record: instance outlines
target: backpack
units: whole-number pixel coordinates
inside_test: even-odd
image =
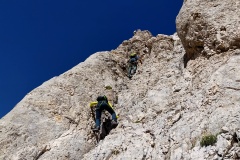
[[[108,104],[108,100],[106,96],[105,95],[103,96],[99,96],[97,97],[97,101],[104,101],[105,100]]]
[[[137,62],[137,57],[135,55],[134,57],[130,57],[129,63],[130,62],[132,64],[136,64]]]

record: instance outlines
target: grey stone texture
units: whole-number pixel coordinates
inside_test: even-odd
[[[178,34],[182,41],[183,45],[187,52],[186,59],[194,59],[200,55],[208,57],[212,55],[228,51],[231,49],[235,49],[240,48],[240,23],[239,19],[240,9],[240,1],[236,0],[185,0],[180,12],[177,17],[176,21]]]
[[[157,160],[187,160],[240,159],[240,67],[239,30],[239,2],[235,0],[214,0],[210,1],[202,0],[185,0],[182,8],[177,18],[177,33],[169,36],[160,34],[154,37],[149,31],[136,30],[133,37],[119,45],[115,50],[95,53],[86,60],[68,71],[51,79],[29,93],[15,107],[12,111],[0,120],[0,159],[7,160],[47,160],[51,159],[66,160],[130,160],[134,159]],[[91,129],[94,123],[90,114],[89,102],[96,100],[97,95],[106,94],[114,105],[116,111],[119,116],[119,124],[117,128],[111,131],[108,136],[97,144]],[[133,52],[138,52],[143,63],[139,65],[136,73],[130,81],[126,74],[126,64],[129,54]],[[209,146],[201,146],[200,143],[204,135],[217,135],[217,142]],[[105,89],[110,85],[113,89]]]

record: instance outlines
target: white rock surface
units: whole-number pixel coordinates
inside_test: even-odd
[[[170,36],[160,34],[153,38],[150,32],[137,30],[132,38],[123,42],[117,49],[107,52],[98,52],[89,57],[85,62],[81,63],[65,73],[46,82],[25,96],[8,115],[0,120],[0,159],[7,160],[31,159],[38,160],[58,159],[63,160],[67,159],[74,160],[82,159],[89,160],[107,160],[150,159],[155,160],[168,159],[172,160],[213,159],[240,159],[239,141],[240,137],[240,52],[238,38],[233,38],[239,34],[236,27],[239,23],[239,1],[216,0],[212,1],[200,0],[186,0],[177,18],[178,39],[177,34]],[[114,105],[119,117],[119,126],[115,129],[103,140],[96,145],[94,136],[90,127],[94,125],[88,104],[100,94],[106,94]],[[137,72],[130,81],[126,76],[126,62],[131,51],[138,51],[143,62],[138,68]],[[203,135],[207,134],[218,135],[217,143],[206,147],[201,147],[200,142]],[[106,86],[111,86],[113,90],[106,90]],[[220,42],[227,46],[219,48]],[[221,34],[220,41],[217,34]],[[188,23],[188,29],[184,28]]]
[[[240,23],[239,19],[240,9],[240,1],[236,0],[210,0],[212,1],[204,0],[185,0],[180,12],[177,17],[176,21],[178,34],[182,41],[183,45],[187,52],[186,57],[187,60],[194,59],[200,55],[206,56],[208,57],[214,54],[228,51],[231,49],[235,49],[240,48]]]

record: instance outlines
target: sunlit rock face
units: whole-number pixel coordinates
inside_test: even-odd
[[[208,57],[212,55],[228,51],[234,49],[240,48],[240,23],[239,19],[240,9],[240,2],[237,0],[210,0],[212,1],[204,0],[186,0],[183,5],[181,10],[176,19],[177,29],[178,34],[182,41],[184,47],[186,51],[186,60],[193,59],[201,55]]]
[[[240,20],[238,16],[239,9],[237,1],[196,1],[186,0],[177,18],[177,33],[170,36],[160,34],[154,37],[149,31],[135,31],[133,37],[124,41],[115,50],[95,53],[86,60],[68,71],[51,79],[29,93],[18,103],[12,111],[0,120],[0,159],[9,160],[29,159],[36,160],[47,160],[52,159],[67,160],[74,160],[83,159],[88,160],[157,159],[183,160],[204,159],[240,159],[240,153],[239,141],[240,137],[240,51],[236,37],[238,32],[237,25]],[[110,132],[108,136],[97,144],[91,128],[94,124],[89,106],[90,101],[95,101],[97,96],[106,94],[110,101],[114,104],[119,123],[118,127]],[[126,63],[131,52],[138,52],[142,61],[139,65],[136,73],[131,80],[126,76]],[[201,146],[202,140],[205,135],[211,135],[217,137],[216,142],[209,146]],[[223,49],[216,46],[221,45],[228,46]],[[205,26],[199,32],[198,26]],[[210,16],[211,11],[215,13]]]

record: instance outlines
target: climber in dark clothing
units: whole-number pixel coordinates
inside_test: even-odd
[[[138,55],[134,52],[134,54],[133,52],[130,56],[130,59],[128,61],[128,77],[131,78],[132,78],[132,75],[136,73],[138,62],[139,59],[140,63],[142,63],[141,60],[140,60]]]
[[[92,102],[90,103],[90,107],[96,106],[96,124],[94,129],[92,130],[94,131],[98,131],[100,129],[101,119],[101,115],[103,110],[107,110],[112,116],[112,123],[111,123],[113,128],[114,128],[118,125],[117,120],[116,114],[112,107],[111,103],[109,102],[108,101],[107,97],[105,96],[98,96],[97,98],[97,102]]]

